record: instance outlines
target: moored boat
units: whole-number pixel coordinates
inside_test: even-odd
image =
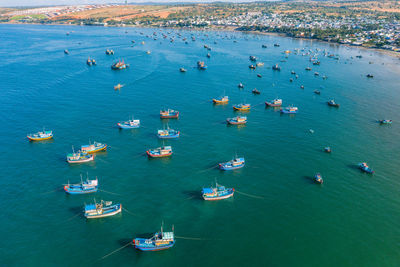
[[[234,105],[233,108],[234,110],[241,111],[246,111],[250,110],[251,106],[250,104],[236,104],[238,105]]]
[[[265,102],[266,106],[276,107],[280,107],[282,104],[282,99],[275,99],[270,102],[265,101],[267,102]]]
[[[81,147],[81,151],[84,153],[88,153],[88,154],[97,152],[102,151],[107,149],[107,144],[105,144],[97,142],[93,142],[93,144],[86,145],[82,145]]]
[[[318,90],[314,90],[314,93],[320,95],[322,93]]]
[[[241,83],[239,83],[238,86],[238,88],[242,88],[240,89],[244,88],[244,85]]]
[[[256,69],[256,66],[251,64],[250,66],[249,64],[249,68],[252,69]]]
[[[186,72],[187,70],[186,69],[182,67],[181,69],[180,67],[180,72]]]
[[[86,181],[83,181],[81,175],[81,182],[77,184],[70,184],[68,181],[68,184],[64,185],[64,191],[69,194],[84,194],[97,192],[98,188],[98,181],[97,176],[95,180],[89,180],[89,178],[86,179]]]
[[[362,162],[364,163],[359,163],[358,166],[362,171],[370,174],[373,174],[374,172],[367,164],[366,162]]]
[[[262,78],[262,75],[261,74],[257,74],[257,77]]]
[[[235,158],[228,162],[223,163],[219,163],[219,165],[218,165],[220,169],[225,171],[229,170],[233,170],[241,168],[245,166],[245,160],[246,159],[242,158],[235,157]]]
[[[326,153],[331,153],[331,148],[329,147],[325,147],[324,150]]]
[[[170,109],[166,109],[168,110],[161,110],[160,113],[160,118],[163,119],[179,118],[179,111],[177,111]]]
[[[197,64],[198,69],[202,70],[206,70],[207,68],[207,67],[204,63],[203,61],[198,61]]]
[[[115,204],[113,205],[111,201],[104,201],[102,199],[100,203],[89,204],[85,205],[84,214],[84,216],[88,219],[107,217],[115,215],[121,212],[122,208],[122,204]]]
[[[229,98],[228,96],[224,96],[220,98],[213,99],[213,103],[216,104],[227,104],[229,102]]]
[[[114,51],[111,49],[109,50],[108,48],[105,53],[108,55],[114,55]]]
[[[314,181],[317,183],[322,184],[323,182],[323,181],[322,177],[320,173],[316,173],[314,176]]]
[[[84,153],[80,151],[74,152],[74,150],[73,149],[73,153],[68,154],[67,157],[67,162],[71,164],[78,163],[83,163],[87,162],[95,160],[94,159],[94,155],[92,154]]]
[[[385,119],[383,120],[379,120],[379,123],[382,124],[392,124],[392,120],[389,120]]]
[[[305,70],[310,71],[313,69],[310,67],[306,67]]]
[[[277,64],[276,64],[272,66],[272,70],[280,71],[281,69],[279,65]]]
[[[51,139],[53,138],[53,134],[52,131],[47,131],[43,130],[36,133],[30,134],[27,135],[27,138],[31,141],[39,141]]]
[[[118,127],[122,129],[130,129],[139,128],[140,126],[140,120],[129,119],[128,121],[120,122],[117,123]]]
[[[120,70],[125,69],[130,66],[124,62],[124,60],[121,61],[119,61],[113,64],[112,63],[111,69],[116,70]]]
[[[96,65],[96,63],[95,59],[91,59],[90,57],[88,58],[86,63],[88,64],[86,65],[93,66],[91,65]]]
[[[332,99],[333,100],[329,100],[327,103],[329,106],[338,107],[341,105],[337,103]]]
[[[161,227],[161,231],[154,234],[153,237],[147,239],[145,238],[137,238],[133,239],[132,243],[136,249],[138,249],[142,251],[156,251],[168,249],[174,246],[175,242],[174,236],[174,232],[165,232],[163,231],[163,227]]]
[[[69,52],[66,48],[64,51],[65,54],[69,54]]]
[[[157,148],[153,149],[150,149],[147,151],[146,152],[149,157],[155,158],[166,157],[171,156],[173,152],[172,151],[172,147],[170,146],[165,146]]]
[[[246,124],[247,122],[247,117],[245,116],[239,116],[232,118],[228,118],[227,121],[228,124],[235,125]]]
[[[298,108],[297,107],[289,106],[285,108],[281,108],[281,113],[286,114],[296,114],[298,112]]]
[[[255,88],[252,90],[253,95],[254,94],[261,94],[261,92]]]
[[[157,133],[158,138],[163,139],[167,139],[178,138],[180,135],[180,131],[174,130],[175,129],[166,128],[168,129],[158,130]]]
[[[249,56],[250,61],[254,61],[253,62],[257,61],[257,58],[254,56]]]
[[[264,63],[263,62],[260,62],[256,63],[257,68],[258,67],[260,67],[264,66]]]
[[[366,77],[368,78],[372,78],[375,77],[371,74],[367,74]]]
[[[124,88],[124,85],[118,84],[114,86],[114,90],[120,90],[123,86]]]
[[[202,192],[202,196],[204,200],[213,201],[225,199],[232,197],[234,194],[234,188],[227,188],[224,186],[220,185],[216,183],[216,186],[214,187],[207,188],[203,188]]]

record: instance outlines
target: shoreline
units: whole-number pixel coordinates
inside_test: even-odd
[[[6,22],[4,23],[0,23],[0,25],[42,25],[49,26],[53,25],[60,26],[77,26],[100,27],[123,28],[139,28],[148,29],[152,28],[157,29],[172,29],[177,30],[196,31],[200,31],[204,32],[209,31],[219,31],[232,32],[254,34],[275,36],[288,38],[305,40],[312,41],[316,41],[325,43],[334,44],[347,47],[356,48],[383,54],[395,58],[400,59],[400,52],[397,52],[389,50],[369,47],[361,46],[356,46],[347,44],[343,44],[338,42],[331,42],[323,40],[309,38],[295,37],[289,36],[284,33],[267,32],[255,31],[243,31],[237,30],[237,27],[231,26],[222,26],[220,27],[214,26],[210,28],[199,28],[177,27],[172,27],[146,26],[130,25],[118,26],[112,25],[106,26],[84,25],[57,23],[46,24],[38,23],[18,23]]]

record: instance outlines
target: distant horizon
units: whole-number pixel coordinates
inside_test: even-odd
[[[106,4],[125,4],[125,0],[114,1],[100,0],[59,0],[55,1],[49,0],[35,0],[34,4],[29,0],[3,0],[6,2],[1,4],[0,3],[0,7],[5,8],[26,8],[58,6],[81,5]],[[212,3],[221,2],[230,3],[268,2],[287,2],[287,0],[266,0],[262,1],[250,0],[222,0],[214,1],[192,0],[189,1],[185,0],[158,0],[154,1],[142,0],[137,0],[135,1],[128,1],[127,5],[128,4],[184,4]]]

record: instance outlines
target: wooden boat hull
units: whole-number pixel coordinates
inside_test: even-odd
[[[133,243],[134,243],[135,248],[142,251],[159,251],[168,249],[174,246],[175,242],[175,241],[169,243],[169,244],[161,246],[141,246],[140,243],[140,241],[144,242],[145,240],[146,239],[137,238],[139,239],[135,239]],[[139,244],[137,244],[138,242]]]
[[[216,104],[226,104],[230,101],[228,100],[224,101],[226,100],[223,101],[215,99],[213,99],[213,103]]]
[[[232,193],[222,196],[214,197],[208,197],[204,195],[203,194],[203,199],[207,201],[214,201],[226,199],[232,197],[233,197],[234,193],[234,191],[232,191]]]
[[[85,217],[88,219],[93,219],[107,217],[113,216],[121,212],[122,210],[122,204],[118,204],[119,207],[114,210],[110,212],[105,213],[97,215],[89,215],[85,214]]]
[[[135,126],[126,125],[119,123],[117,123],[118,127],[122,129],[133,129],[138,128],[141,126],[139,125],[133,125]]]
[[[179,113],[175,115],[160,115],[160,118],[163,119],[177,119],[179,117]]]
[[[237,111],[249,111],[250,109],[250,107],[246,108],[241,108],[234,106],[233,109]]]
[[[295,114],[298,112],[296,111],[289,111],[282,109],[281,112],[283,114]]]
[[[267,106],[274,107],[280,107],[283,105],[281,104],[275,104],[267,102],[265,102],[266,107]]]
[[[64,186],[64,191],[69,194],[85,194],[94,193],[98,191],[98,189],[99,188],[95,187],[88,189],[75,189],[71,188],[67,185]]]
[[[233,121],[229,119],[227,119],[227,123],[230,125],[242,125],[247,123],[247,120],[242,122]]]
[[[170,139],[179,138],[180,134],[180,132],[179,132],[176,134],[164,136],[160,135],[156,135],[159,137],[157,138],[164,139]]]
[[[67,159],[67,162],[71,164],[76,164],[89,162],[94,160],[94,156],[92,154],[92,157],[79,160],[71,160]]]
[[[108,146],[105,144],[105,145],[99,148],[97,148],[93,150],[83,151],[89,154],[95,153],[97,152],[106,150]]]
[[[41,138],[28,136],[26,137],[31,141],[39,141],[48,140],[53,138],[53,136],[45,137]]]
[[[172,155],[172,152],[171,152],[167,154],[161,154],[163,155],[158,154],[154,154],[152,153],[148,150],[147,152],[146,150],[147,155],[151,158],[159,158],[168,157]]]
[[[234,170],[242,168],[246,165],[245,164],[244,162],[243,164],[235,166],[224,166],[224,164],[219,164],[219,169],[222,170],[226,171],[230,170]]]

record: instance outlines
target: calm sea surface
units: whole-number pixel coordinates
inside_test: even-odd
[[[82,266],[86,265],[123,266],[400,266],[400,106],[400,60],[374,52],[324,43],[271,36],[250,35],[228,32],[198,32],[151,29],[25,25],[0,25],[0,201],[2,208],[0,223],[0,266]],[[101,259],[106,255],[125,245],[137,236],[144,236],[158,231],[162,222],[166,231],[174,225],[177,238],[175,247],[166,251],[142,253],[129,246]],[[179,139],[164,142],[173,147],[174,154],[170,159],[149,160],[143,153],[164,143],[156,138],[156,130],[167,126],[159,117],[160,108],[171,108],[181,111],[180,119],[168,121],[169,127],[182,131]],[[92,202],[93,198],[122,203],[125,210],[118,216],[88,221],[82,216],[83,204]],[[105,142],[110,146],[107,152],[97,154],[95,162],[74,166],[66,164],[65,155],[91,141]],[[79,181],[88,172],[90,177],[98,176],[101,192],[84,196],[68,196],[62,190],[62,183]],[[232,199],[209,203],[201,199],[201,189],[216,181],[238,191]],[[252,103],[246,127],[227,127],[225,119],[234,116],[232,105],[243,102]],[[272,108],[265,108],[264,101],[281,97],[285,105],[294,104],[300,112],[294,116],[281,115]],[[215,168],[217,163],[230,160],[236,153],[246,158],[246,167],[232,172],[222,172]],[[44,128],[54,131],[54,140],[43,142],[28,142],[26,135]],[[132,116],[141,120],[142,128],[134,130],[119,130],[115,124]],[[118,59],[124,59],[131,67],[121,71],[112,71],[109,66]],[[377,172],[369,176],[357,169],[357,163],[365,161]],[[229,96],[230,104],[215,107],[210,100],[225,94]],[[250,54],[266,64],[254,71],[248,68]],[[313,66],[305,53],[310,50],[318,54],[321,66]],[[325,180],[322,186],[314,183],[311,177],[319,171]],[[201,72],[195,68],[197,60],[204,60],[209,69]],[[327,106],[326,101],[333,98],[341,105],[338,109]],[[97,66],[86,66],[88,55],[97,60]],[[379,125],[378,119],[393,119],[393,125]],[[337,60],[323,56],[323,50],[341,57]],[[282,69],[279,73],[270,68],[278,62]],[[113,85],[126,84],[120,91],[114,91]],[[332,154],[323,153],[324,146],[331,146]],[[252,88],[260,89],[261,95],[251,95]],[[115,55],[105,55],[106,48],[115,50]],[[186,67],[187,73],[179,73],[179,67]],[[236,86],[240,81],[246,86],[241,90]],[[294,48],[306,49],[296,55]],[[296,80],[290,70],[296,71],[299,76]],[[373,73],[374,79],[365,78],[368,73]],[[313,94],[314,89],[321,90],[321,95]],[[284,50],[293,51],[286,58]],[[158,40],[149,37],[154,31]],[[213,50],[203,49],[207,43]],[[68,48],[70,55],[62,53]],[[312,71],[304,70],[311,65]]]

